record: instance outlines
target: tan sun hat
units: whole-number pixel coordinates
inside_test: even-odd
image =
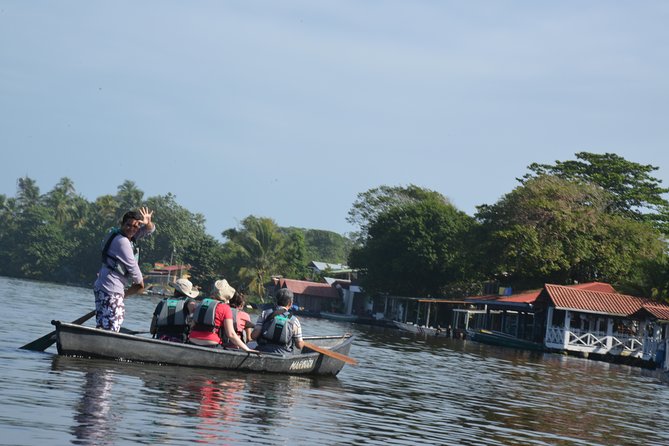
[[[193,285],[188,279],[184,278],[179,278],[176,282],[169,284],[183,294],[189,297],[194,298],[198,296],[200,292],[196,289],[193,289]]]
[[[220,300],[226,303],[231,299],[235,292],[235,289],[229,285],[229,283],[224,279],[215,281],[214,287],[212,291],[212,298]]]

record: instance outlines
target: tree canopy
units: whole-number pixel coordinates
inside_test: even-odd
[[[123,182],[114,194],[103,195],[90,202],[78,194],[71,179],[64,177],[49,191],[42,195],[35,181],[27,177],[18,179],[16,197],[0,196],[0,253],[11,261],[0,263],[0,275],[90,285],[100,264],[100,242],[128,209],[146,205],[155,212],[156,234],[141,243],[143,270],[155,262],[190,264],[193,283],[207,289],[222,276],[249,295],[263,298],[265,286],[272,276],[302,279],[310,276],[306,266],[310,260],[340,263],[359,269],[364,291],[419,296],[459,297],[477,294],[483,281],[496,279],[517,289],[537,288],[546,283],[570,284],[575,282],[604,281],[658,300],[669,295],[669,261],[667,255],[667,191],[651,173],[658,167],[630,162],[617,155],[579,152],[575,161],[557,161],[554,165],[533,163],[517,188],[503,196],[496,204],[479,206],[473,218],[456,209],[443,194],[416,186],[380,186],[358,194],[346,219],[358,228],[354,240],[332,232],[300,228],[281,228],[269,217],[247,216],[238,227],[223,230],[224,243],[206,233],[204,215],[192,213],[178,203],[174,194],[144,198],[144,193],[130,180]]]
[[[661,187],[661,181],[650,174],[659,168],[652,165],[645,165],[630,161],[618,155],[611,153],[597,154],[586,152],[575,153],[577,160],[556,161],[554,165],[533,163],[527,167],[532,173],[527,174],[519,181],[524,182],[531,178],[541,175],[548,174],[569,180],[577,180],[594,184],[609,192],[611,196],[607,209],[608,212],[620,214],[626,217],[641,221],[651,221],[666,234],[669,234],[669,203],[662,195],[668,193],[669,189]]]
[[[354,248],[350,257],[350,266],[364,270],[362,285],[370,292],[383,292],[410,296],[441,295],[447,284],[462,280],[465,274],[464,252],[466,236],[474,220],[437,196],[419,201],[410,200],[384,209],[376,214],[367,231],[367,235],[362,246]]]
[[[600,187],[579,181],[572,181],[552,175],[541,175],[527,180],[522,185],[506,195],[492,206],[484,205],[479,207],[476,216],[482,224],[485,257],[490,267],[488,273],[522,288],[540,287],[545,283],[569,284],[577,282],[599,281],[619,283],[644,261],[658,261],[663,255],[665,246],[660,233],[648,224],[627,218],[620,214],[612,214],[607,211],[616,198]]]
[[[440,193],[411,184],[408,186],[388,186],[384,185],[359,193],[351,208],[348,213],[347,221],[360,229],[351,236],[359,243],[363,243],[367,236],[370,227],[382,213],[398,206],[405,204],[427,201],[440,202],[447,205],[450,201]]]

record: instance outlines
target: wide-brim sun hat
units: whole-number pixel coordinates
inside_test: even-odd
[[[176,282],[169,284],[183,294],[189,297],[194,298],[199,295],[199,290],[193,288],[193,284],[189,280],[184,278],[179,278]]]
[[[229,284],[226,279],[221,279],[223,280],[218,280],[214,283],[214,287],[212,291],[212,298],[220,300],[227,303],[231,299],[235,292],[235,289],[231,286]]]

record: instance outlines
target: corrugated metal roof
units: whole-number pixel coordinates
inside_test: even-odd
[[[623,316],[627,316],[639,310],[647,300],[638,297],[608,292],[596,291],[570,286],[566,286],[546,284],[545,289],[550,299],[556,308],[562,310],[569,310]]]
[[[333,298],[338,298],[340,297],[336,289],[326,283],[322,283],[289,279],[279,279],[280,287],[284,287],[290,289],[294,294],[298,294],[315,296]]]

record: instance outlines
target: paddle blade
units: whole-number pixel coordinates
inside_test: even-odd
[[[350,357],[340,353],[321,347],[309,342],[304,341],[304,346],[312,350],[322,354],[342,361],[348,364],[354,365],[358,364],[356,360]]]
[[[20,347],[22,349],[37,351],[44,351],[56,342],[55,330],[46,335]],[[94,310],[72,322],[74,324],[82,324],[95,315],[96,311]]]

